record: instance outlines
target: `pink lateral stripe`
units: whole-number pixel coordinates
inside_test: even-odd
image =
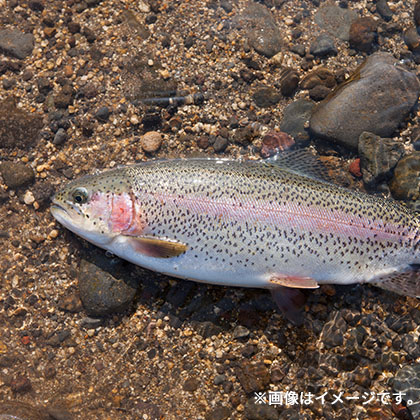
[[[395,241],[396,237],[404,235],[406,240],[414,237],[415,232],[403,231],[395,226],[386,226],[387,231],[380,225],[367,219],[352,221],[351,216],[345,213],[312,206],[305,211],[302,207],[291,203],[287,205],[265,203],[263,206],[255,201],[240,202],[234,201],[222,202],[204,198],[193,198],[183,197],[173,194],[150,194],[155,200],[166,202],[172,201],[177,207],[184,208],[196,213],[214,216],[227,220],[233,220],[241,222],[264,222],[283,227],[300,228],[311,232],[332,233],[344,236],[351,236],[363,239],[375,237],[376,240],[388,240]]]

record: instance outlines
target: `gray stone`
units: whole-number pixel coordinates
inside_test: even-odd
[[[325,30],[331,35],[338,38],[343,41],[349,41],[349,31],[352,21],[356,19],[358,15],[355,11],[349,8],[342,8],[332,3],[327,3],[319,8],[319,9],[315,16],[315,21],[321,28]]]
[[[26,34],[17,29],[4,29],[0,31],[0,51],[7,55],[18,58],[19,59],[23,59],[30,55],[32,52],[34,44],[34,38],[32,34]]]
[[[393,13],[389,6],[387,2],[387,0],[378,0],[376,4],[376,10],[385,21],[389,21],[392,19]]]
[[[250,45],[260,54],[268,57],[272,57],[280,51],[284,44],[284,41],[275,19],[273,15],[267,7],[259,3],[250,1],[246,4],[244,12],[238,19],[237,26],[247,27],[248,29],[247,35]]]
[[[80,264],[79,277],[79,287],[80,297],[87,313],[91,316],[102,316],[125,310],[134,298],[139,284],[130,276],[130,271],[123,262],[106,257],[104,253],[97,251],[91,256],[92,262],[83,259]]]
[[[60,145],[64,143],[67,139],[67,135],[66,131],[62,128],[59,128],[54,137],[53,142],[56,145]]]
[[[227,147],[229,143],[227,139],[223,137],[219,136],[218,135],[213,145],[213,147],[216,153],[222,153]]]
[[[278,103],[281,99],[281,95],[275,88],[269,87],[261,87],[251,96],[258,107],[263,108],[272,106]]]
[[[317,37],[311,45],[310,49],[310,53],[314,55],[314,56],[323,57],[330,55],[336,55],[338,51],[334,43],[334,41],[328,34],[324,33]]]
[[[393,381],[393,391],[398,392],[405,393],[403,399],[407,404],[407,406],[412,415],[414,419],[416,418],[420,418],[420,364],[415,364],[404,367],[397,372],[395,377]]]
[[[239,325],[234,329],[233,334],[233,338],[236,339],[240,339],[245,338],[249,336],[250,332],[247,328],[241,325]]]
[[[310,122],[310,130],[315,135],[351,148],[357,148],[360,134],[365,131],[373,133],[383,137],[391,137],[401,122],[406,118],[417,102],[420,89],[420,84],[415,74],[398,65],[397,61],[388,53],[374,53],[355,71],[355,73],[314,109]]]
[[[216,385],[220,385],[227,379],[226,375],[222,374],[218,374],[220,375],[216,375],[214,379],[214,384]]]
[[[301,140],[305,141],[309,139],[309,135],[305,126],[309,120],[313,108],[315,104],[313,101],[304,99],[298,99],[290,104],[285,108],[282,121],[280,127],[281,131],[288,133],[292,137],[297,141]]]
[[[359,138],[358,149],[361,161],[360,161],[363,178],[366,185],[371,188],[388,179],[391,175],[391,171],[397,164],[404,152],[404,147],[402,143],[389,138],[382,138],[374,134],[366,132],[363,132]]]
[[[21,162],[11,162],[5,161],[0,164],[0,172],[3,178],[5,184],[11,189],[15,189],[29,184],[33,182],[35,178],[34,170],[29,166]]]

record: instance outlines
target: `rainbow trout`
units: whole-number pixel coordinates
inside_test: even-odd
[[[152,161],[115,169],[82,178],[70,183],[54,197],[51,212],[58,221],[76,234],[122,258],[140,266],[172,276],[196,281],[223,285],[267,288],[271,290],[278,305],[285,312],[293,312],[294,289],[314,289],[325,283],[346,284],[366,282],[405,295],[420,297],[420,276],[419,219],[414,212],[394,201],[347,189],[300,174],[286,167],[254,161],[241,162],[212,159],[189,159],[183,160]]]

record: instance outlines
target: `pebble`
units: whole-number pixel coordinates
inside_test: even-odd
[[[324,86],[331,89],[336,86],[336,80],[334,74],[328,69],[324,67],[320,67],[311,72],[305,77],[304,77],[300,83],[300,88],[309,90],[319,85]]]
[[[279,414],[276,409],[273,405],[256,403],[255,397],[254,396],[248,400],[245,406],[244,415],[247,420],[277,420],[284,418],[279,416]]]
[[[61,109],[65,109],[70,105],[73,103],[73,99],[74,95],[73,89],[69,85],[65,85],[58,94],[54,96],[54,103],[56,107]]]
[[[331,36],[325,33],[323,33],[316,38],[313,42],[310,47],[310,53],[317,57],[325,57],[329,55],[336,55],[338,51]]]
[[[225,151],[229,143],[229,141],[225,138],[221,136],[217,136],[213,144],[214,151],[217,153],[221,153]]]
[[[370,188],[374,188],[380,183],[390,178],[391,172],[397,164],[404,152],[404,146],[402,143],[391,138],[382,138],[374,134],[366,132],[363,132],[359,138],[358,149],[361,160],[360,161],[361,171],[363,175],[363,182]]]
[[[270,383],[270,376],[268,368],[262,362],[258,362],[254,363],[247,361],[243,361],[240,367],[237,368],[235,373],[241,385],[246,393],[265,391]]]
[[[375,53],[368,58],[342,87],[335,90],[334,94],[319,104],[312,114],[310,121],[310,129],[315,136],[323,137],[330,141],[339,143],[350,148],[357,148],[359,136],[364,130],[385,137],[391,137],[399,125],[407,116],[416,102],[420,90],[420,86],[415,74],[398,65],[397,61],[388,53]]]
[[[40,94],[47,95],[53,88],[53,87],[49,79],[45,77],[39,77],[37,81],[37,87]]]
[[[420,204],[419,196],[420,186],[420,152],[415,152],[406,156],[399,161],[394,171],[394,175],[389,185],[392,194],[395,199],[404,200],[412,207],[418,208]]]
[[[377,38],[377,28],[378,24],[373,18],[367,17],[362,17],[355,20],[351,25],[349,35],[349,42],[351,47],[357,50],[365,52],[370,52],[374,48]]]
[[[360,158],[357,158],[350,163],[349,168],[349,172],[354,176],[358,178],[362,177],[362,174],[360,166]]]
[[[34,45],[34,36],[28,33],[24,33],[17,29],[4,29],[0,31],[0,51],[7,55],[20,59],[23,59],[32,54],[32,52]]]
[[[91,261],[82,259],[79,270],[79,291],[81,300],[88,315],[93,316],[102,316],[126,310],[136,293],[139,284],[130,277],[130,270],[121,262],[106,257],[102,252],[98,251],[91,256]]]
[[[183,389],[184,391],[193,392],[197,390],[200,385],[200,383],[198,379],[194,377],[187,378],[183,385]]]
[[[420,27],[420,0],[417,0],[414,9],[414,21],[417,27]]]
[[[247,34],[249,42],[256,52],[267,57],[272,57],[280,51],[284,45],[284,41],[280,31],[277,25],[276,19],[268,8],[262,4],[253,2],[247,2],[244,12],[239,19],[245,21],[243,24],[249,28]]]
[[[411,26],[404,31],[403,38],[405,43],[410,50],[419,55],[420,51],[420,37],[417,30],[414,26]]]
[[[310,89],[309,91],[309,95],[312,100],[316,101],[320,101],[324,99],[331,93],[331,89],[323,85],[317,85]]]
[[[66,131],[62,128],[59,128],[57,132],[55,133],[53,141],[53,144],[57,145],[61,145],[65,143],[67,139],[67,135]]]
[[[262,139],[262,147],[260,153],[263,158],[267,158],[276,154],[280,151],[286,150],[292,147],[295,143],[294,139],[288,134],[284,132],[269,131]]]
[[[253,99],[257,106],[261,108],[264,108],[272,106],[276,104],[280,101],[281,97],[280,93],[276,89],[272,87],[262,87],[257,90],[252,96]]]
[[[78,294],[74,293],[67,294],[67,292],[65,295],[59,298],[58,303],[57,305],[60,310],[72,313],[77,313],[82,311],[83,309],[82,303]],[[55,231],[52,231],[49,236],[51,236],[51,234]],[[57,232],[56,230],[57,234],[58,236],[58,230]]]
[[[287,97],[292,96],[298,87],[299,85],[299,75],[297,71],[293,69],[287,69],[283,70],[280,77],[281,78],[280,85],[280,90],[283,96]]]
[[[10,385],[12,392],[17,393],[23,394],[28,392],[32,390],[32,385],[30,379],[26,376],[20,375],[14,378],[13,378],[10,384]]]
[[[321,6],[315,16],[315,21],[321,28],[325,30],[331,35],[338,38],[343,41],[349,41],[349,32],[351,24],[358,16],[356,11],[349,8],[342,8],[335,4],[327,3]]]
[[[147,153],[154,153],[158,151],[162,144],[162,134],[158,132],[154,131],[150,131],[146,133],[141,137],[140,142],[142,149]]]
[[[202,136],[200,136],[197,140],[197,146],[202,149],[207,149],[209,146],[209,140],[208,136],[204,135]]]
[[[26,191],[24,195],[23,200],[26,205],[31,205],[35,202],[35,198],[32,192],[28,190],[29,191]]]
[[[2,82],[3,86],[3,87],[5,90],[9,90],[13,88],[17,83],[16,79],[12,78],[4,78]]]
[[[231,415],[231,410],[226,406],[219,405],[207,412],[205,416],[205,420],[227,420]]]
[[[16,107],[15,99],[11,98],[7,98],[0,103],[0,147],[11,148],[18,147],[24,149],[28,148],[34,145],[38,139],[40,131],[43,125],[42,118],[35,113],[30,113]]]
[[[249,329],[241,325],[237,325],[233,331],[232,335],[234,339],[241,339],[246,338],[248,337],[250,333]]]
[[[34,170],[29,166],[21,162],[10,162],[6,161],[1,163],[0,164],[0,172],[3,178],[4,183],[11,189],[15,189],[24,186],[33,182],[35,178]]]
[[[306,126],[307,122],[308,122],[315,104],[313,101],[305,99],[298,99],[290,104],[285,108],[282,121],[280,127],[281,131],[287,133],[298,142],[304,142],[309,140],[309,135]]]
[[[414,364],[406,366],[399,370],[396,374],[393,380],[393,388],[394,392],[401,392],[407,394],[403,396],[403,400],[407,403],[407,407],[413,417],[413,419],[420,418],[420,364],[414,362]]]
[[[102,106],[95,112],[94,116],[98,121],[102,122],[106,122],[108,119],[111,113],[111,112],[107,106]]]
[[[384,20],[388,22],[389,21],[392,19],[393,13],[389,6],[387,2],[387,0],[378,0],[376,4],[376,9],[379,14]]]

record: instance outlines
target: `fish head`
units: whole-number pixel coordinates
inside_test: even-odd
[[[101,247],[105,248],[123,231],[130,228],[134,221],[134,206],[128,183],[122,172],[117,170],[113,170],[95,175],[89,175],[69,183],[54,196],[52,200],[51,212],[57,221],[73,232],[85,239]]]

